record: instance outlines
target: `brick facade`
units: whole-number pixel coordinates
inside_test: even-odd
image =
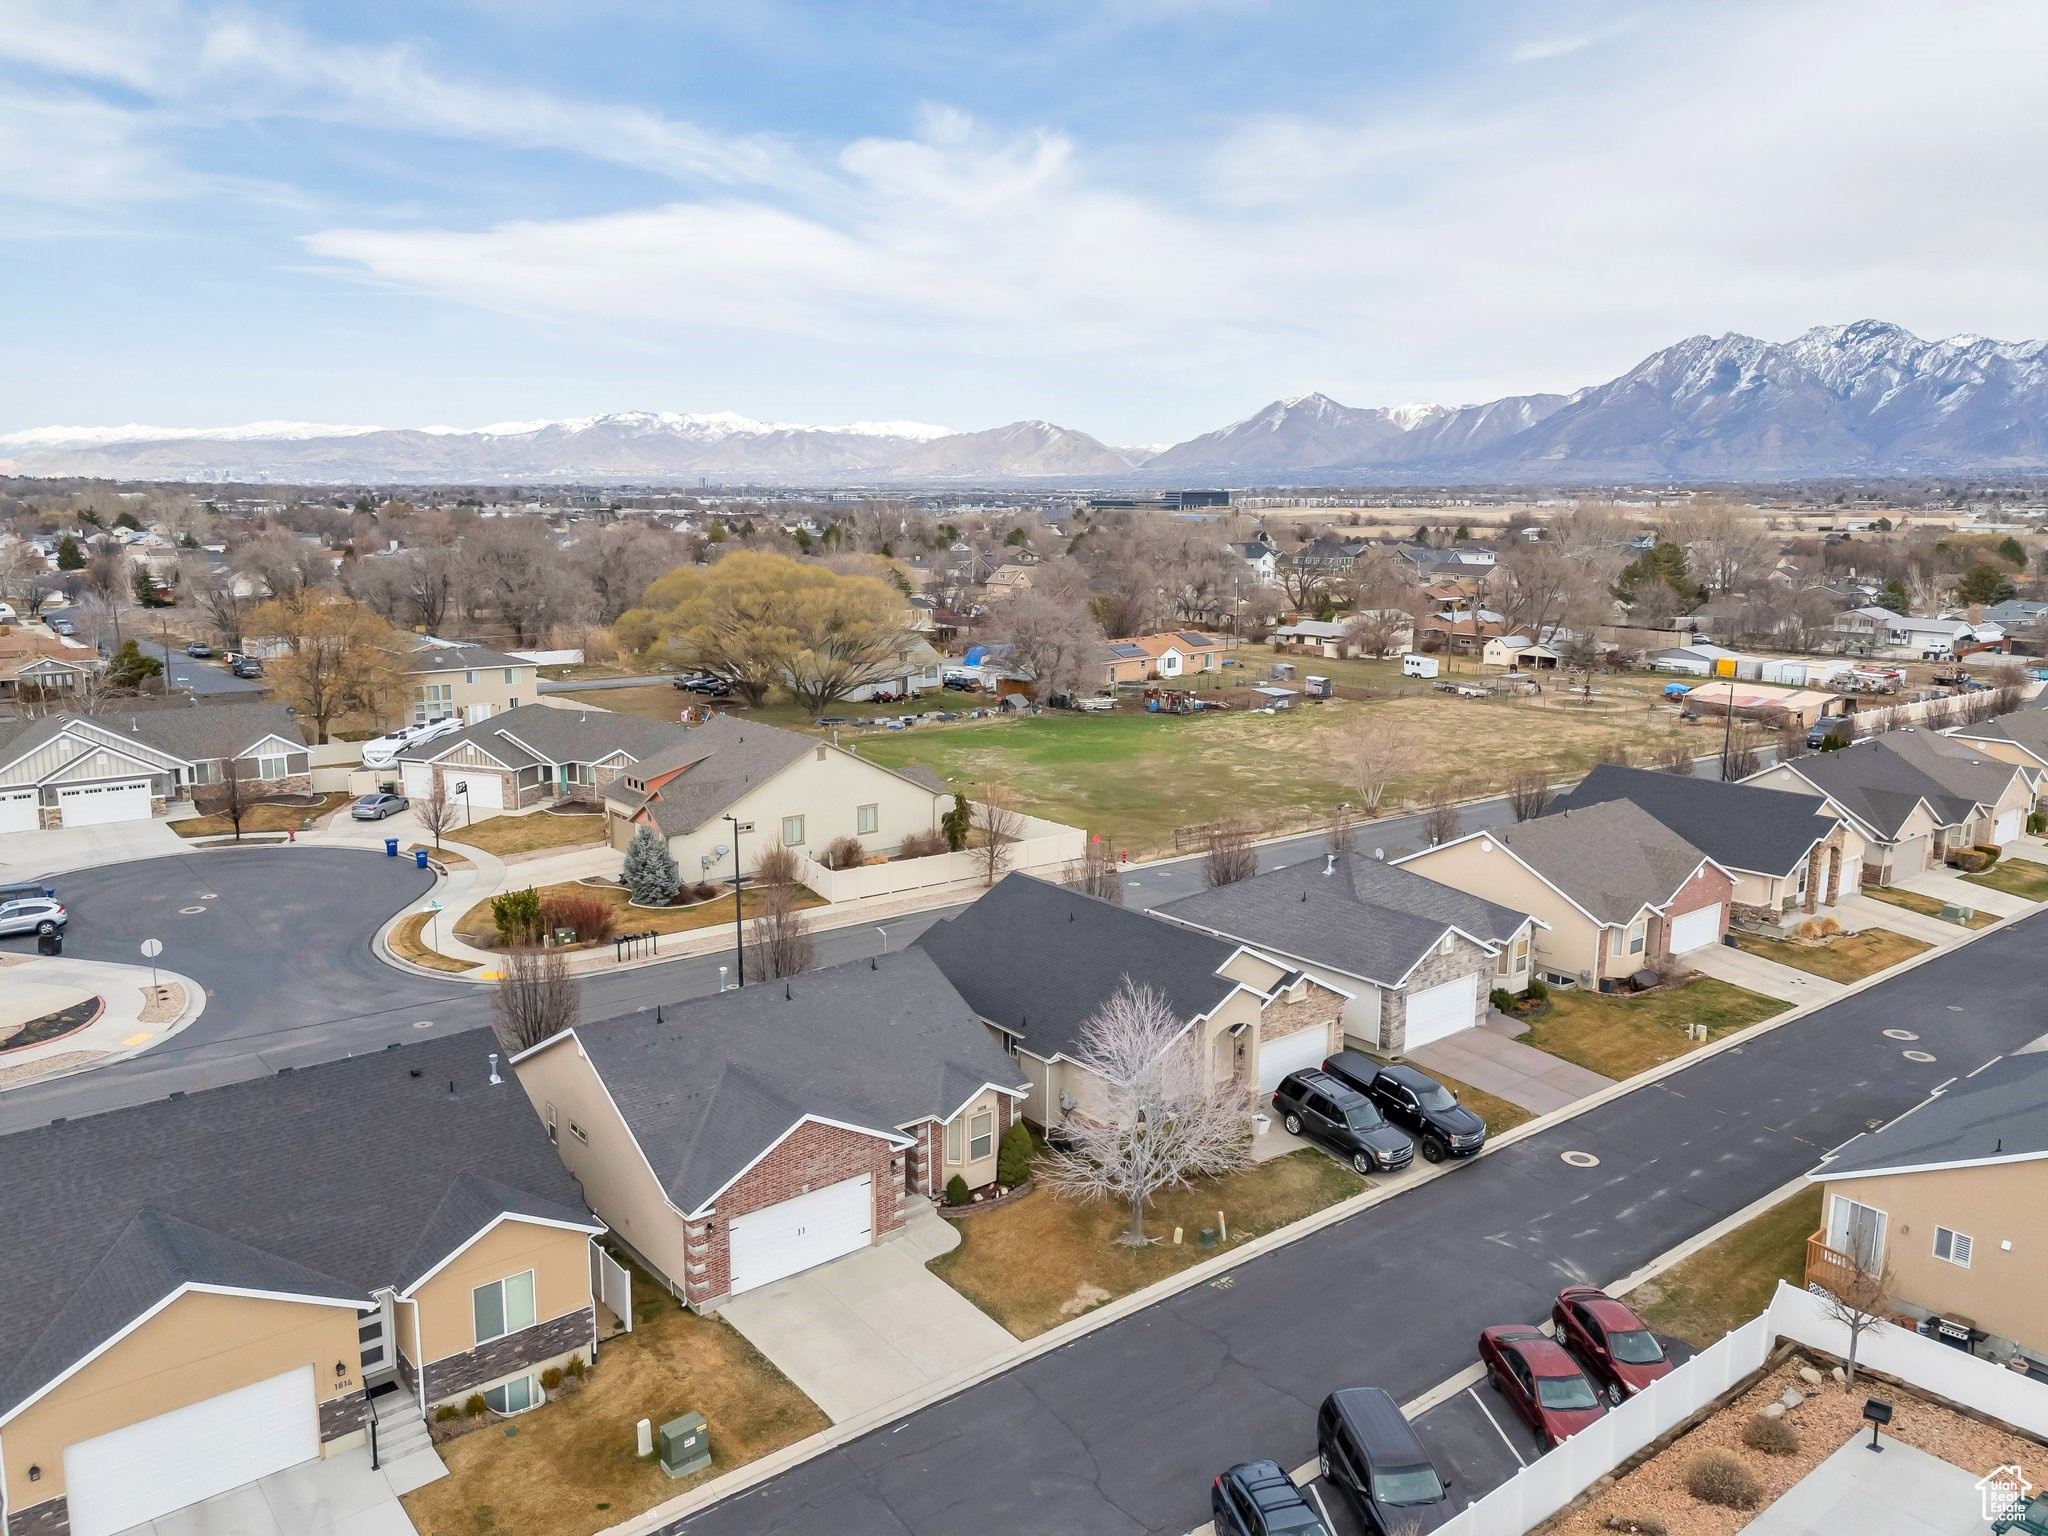
[[[446,1400],[459,1399],[475,1389],[528,1368],[537,1369],[579,1353],[589,1362],[595,1332],[594,1309],[586,1307],[494,1340],[469,1351],[428,1363],[424,1368],[425,1388],[429,1407]]]
[[[70,1530],[67,1499],[60,1497],[12,1511],[7,1516],[7,1536],[67,1536]]]
[[[1645,953],[1658,959],[1671,959],[1667,937],[1670,925],[1685,914],[1718,904],[1722,906],[1717,939],[1726,937],[1733,887],[1731,879],[1716,867],[1706,866],[1688,882],[1661,917],[1653,918]]]
[[[323,1444],[364,1428],[366,1403],[360,1394],[348,1394],[323,1401],[318,1407],[319,1437]]]
[[[1480,978],[1476,993],[1474,1024],[1484,1017],[1496,958],[1481,946],[1458,935],[1453,935],[1448,955],[1435,948],[1414,970],[1401,989],[1382,989],[1380,1022],[1381,1050],[1388,1055],[1402,1055],[1406,1049],[1406,1011],[1411,995],[1477,973]]]
[[[865,1173],[871,1175],[875,1200],[872,1227],[874,1241],[901,1229],[908,1158],[879,1137],[807,1121],[721,1195],[709,1217],[686,1224],[685,1298],[693,1308],[716,1302],[731,1293],[729,1225],[734,1218]]]

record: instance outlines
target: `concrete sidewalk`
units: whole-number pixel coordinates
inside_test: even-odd
[[[1856,932],[1875,927],[1885,928],[1943,949],[1953,946],[1974,932],[1960,925],[1904,908],[1860,894],[1842,900],[1838,908],[1846,929]]]
[[[11,1031],[23,1023],[97,996],[104,1009],[94,1021],[62,1037],[9,1050],[0,1042],[0,1091],[138,1055],[182,1031],[200,1016],[207,1000],[203,989],[188,977],[165,969],[156,973],[159,990],[152,994],[150,968],[67,958],[0,954],[0,1031]]]
[[[1845,984],[1730,947],[1715,946],[1686,954],[1685,962],[1703,974],[1772,998],[1796,1004],[1822,1003],[1842,994]]]
[[[2001,917],[2024,915],[2035,910],[2038,904],[2024,898],[1973,883],[1946,869],[1932,869],[1895,881],[1896,887],[1959,906]]]

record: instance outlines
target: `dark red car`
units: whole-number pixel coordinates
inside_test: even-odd
[[[1490,1381],[1537,1433],[1547,1451],[1603,1416],[1607,1408],[1598,1390],[1569,1353],[1559,1344],[1532,1327],[1498,1326],[1484,1330],[1479,1339],[1479,1355]]]
[[[1616,1405],[1672,1370],[1672,1364],[1659,1341],[1632,1309],[1594,1287],[1580,1286],[1562,1289],[1552,1311],[1555,1337],[1585,1364],[1596,1381],[1601,1384],[1610,1403]]]

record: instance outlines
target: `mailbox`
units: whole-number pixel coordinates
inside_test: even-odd
[[[663,1424],[657,1434],[660,1464],[665,1474],[672,1478],[683,1478],[711,1466],[712,1457],[707,1424],[701,1414],[692,1412]]]

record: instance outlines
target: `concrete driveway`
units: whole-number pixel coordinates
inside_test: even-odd
[[[997,1356],[1017,1342],[1007,1331],[925,1268],[926,1261],[958,1245],[958,1232],[919,1198],[910,1203],[905,1233],[878,1245],[732,1299],[719,1312],[835,1421],[840,1422]]]
[[[1554,1112],[1611,1086],[1609,1078],[1517,1041],[1510,1032],[1527,1029],[1525,1025],[1496,1017],[1499,1022],[1464,1030],[1409,1052],[1410,1059],[1425,1070],[1439,1073],[1504,1099],[1538,1115]]]
[[[2024,898],[1970,882],[1946,869],[1932,869],[1896,881],[1898,887],[1949,903],[1999,917],[2022,915],[2034,911],[2037,904]]]
[[[303,1463],[123,1532],[121,1536],[416,1536],[416,1531],[398,1497],[446,1473],[432,1451],[374,1470],[366,1447]]]
[[[189,845],[164,820],[152,819],[85,827],[52,828],[9,834],[0,843],[0,874],[11,881],[58,872],[191,852]]]
[[[1846,990],[1841,983],[1731,947],[1715,946],[1686,954],[1685,962],[1703,974],[1769,997],[1799,1005],[1829,1001]]]

